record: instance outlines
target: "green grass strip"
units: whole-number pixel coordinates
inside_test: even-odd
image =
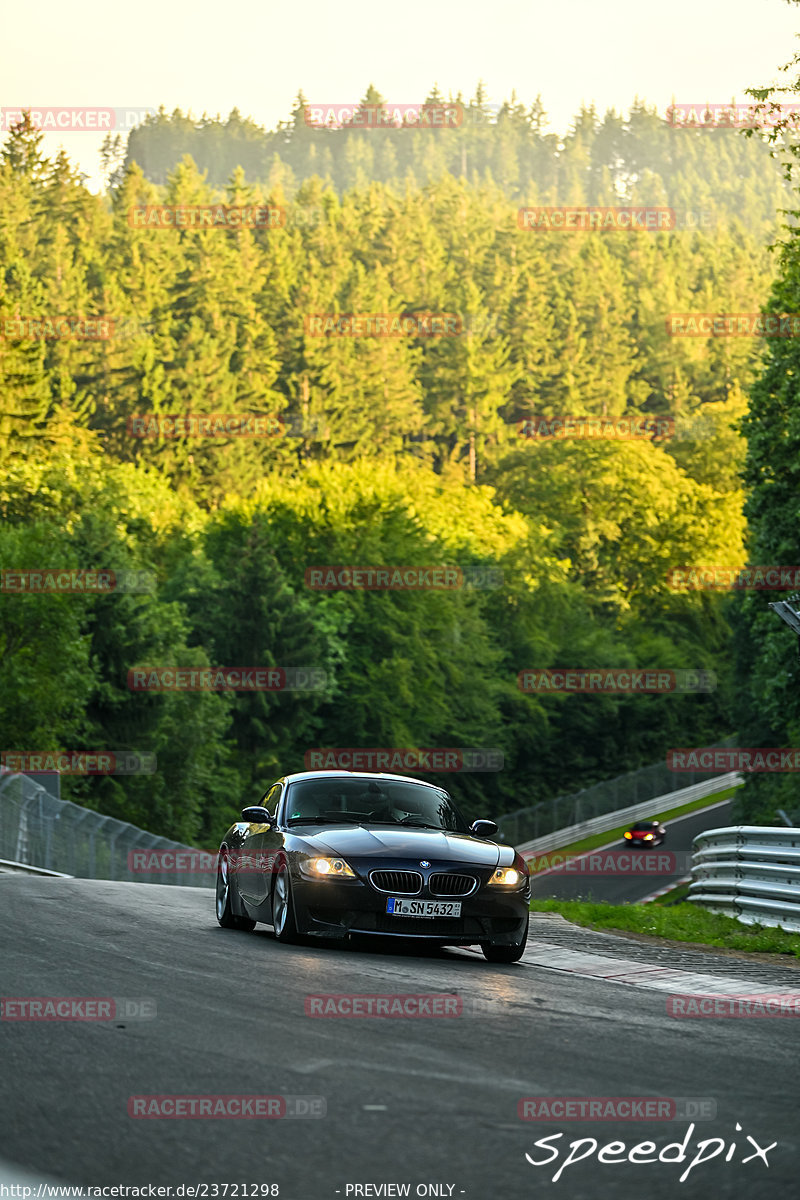
[[[759,925],[744,925],[732,917],[714,912],[686,901],[664,908],[654,904],[636,904],[614,905],[606,903],[551,899],[535,900],[531,904],[532,911],[561,913],[566,919],[578,925],[596,929],[617,929],[684,942],[720,947],[739,952],[787,954],[800,958],[800,933]]]

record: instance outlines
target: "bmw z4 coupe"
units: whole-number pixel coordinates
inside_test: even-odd
[[[521,959],[527,941],[530,879],[526,861],[511,847],[488,840],[498,831],[495,821],[478,820],[468,825],[445,790],[433,784],[397,775],[340,771],[316,771],[286,775],[270,788],[259,806],[248,807],[226,833],[219,849],[216,888],[216,915],[221,927],[252,931],[257,921],[273,926],[278,942],[291,942],[303,937],[343,940],[354,934],[417,938],[442,945],[480,945],[489,962],[510,963]]]

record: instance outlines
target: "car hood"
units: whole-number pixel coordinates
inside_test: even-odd
[[[477,866],[496,867],[499,861],[500,849],[495,843],[481,841],[470,836],[440,831],[376,826],[370,827],[329,825],[305,833],[302,826],[292,827],[290,834],[320,853],[354,857],[398,859],[403,858],[441,862],[463,863]]]

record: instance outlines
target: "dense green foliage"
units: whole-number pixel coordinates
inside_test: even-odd
[[[399,118],[403,112],[371,86],[360,101],[344,96],[322,105],[300,93],[287,120],[269,132],[234,109],[226,119],[159,110],[129,135],[126,145],[109,138],[106,159],[119,180],[122,166],[138,164],[150,181],[165,186],[181,157],[188,153],[213,187],[224,188],[238,166],[253,180],[291,195],[311,176],[327,181],[339,194],[380,182],[399,192],[437,182],[446,175],[463,178],[472,185],[494,184],[508,200],[544,204],[614,204],[622,195],[642,204],[663,204],[724,219],[736,218],[747,228],[758,233],[771,228],[786,196],[763,143],[746,141],[735,129],[691,132],[672,126],[665,115],[637,101],[626,116],[611,111],[601,118],[593,108],[581,108],[566,137],[547,131],[548,120],[540,99],[526,108],[514,95],[501,105],[491,104],[481,84],[472,98],[444,98],[435,87],[400,129],[376,123]],[[316,123],[331,113],[345,114],[348,106],[355,110],[335,128],[318,128]],[[439,115],[444,124],[415,129],[427,112]]]
[[[758,310],[773,278],[766,240],[784,185],[759,141],[674,130],[640,107],[626,121],[583,114],[562,144],[516,109],[494,124],[465,123],[456,161],[441,157],[448,131],[389,134],[410,139],[407,159],[374,159],[382,132],[329,134],[294,126],[275,135],[206,121],[195,141],[185,119],[159,117],[130,141],[130,161],[105,197],[92,196],[66,160],[42,161],[36,131],[18,126],[0,161],[0,319],[77,314],[115,322],[107,340],[0,338],[2,567],[99,567],[154,571],[157,590],[135,595],[0,596],[0,717],[6,749],[133,748],[157,753],[157,776],[63,779],[64,795],[171,837],[208,841],[279,772],[301,768],[309,747],[500,747],[505,770],[447,778],[468,813],[493,815],[658,759],[669,746],[705,744],[731,731],[730,629],[720,597],[670,592],[666,569],[688,563],[741,563],[743,554],[740,420],[761,354],[754,339],[674,339],[664,329],[669,312]],[[533,696],[519,691],[516,674],[528,666],[709,667],[720,676],[716,693],[680,696]],[[710,232],[540,234],[517,227],[519,203],[615,203],[623,200],[715,211]],[[317,666],[327,673],[325,690],[279,694],[131,693],[126,672],[137,665]],[[319,592],[304,585],[308,566],[349,564],[481,566],[503,572],[502,586],[442,592]],[[618,416],[625,411],[677,418],[679,436],[633,441],[523,441],[515,423],[532,413]],[[133,226],[133,205],[220,203],[285,205],[287,225],[270,229],[152,229]],[[309,313],[455,312],[464,325],[458,337],[330,338],[307,332]],[[268,439],[131,437],[132,417],[189,414],[281,413],[287,432]],[[310,147],[322,137],[341,148],[317,165]]]
[[[749,410],[744,425],[747,441],[745,477],[748,488],[746,511],[749,525],[748,558],[753,563],[789,566],[800,563],[800,409],[797,404],[800,352],[796,337],[771,340],[761,375],[751,390]],[[800,711],[798,643],[791,631],[768,606],[770,601],[785,597],[756,592],[742,597],[735,614],[738,712],[741,745],[784,747],[800,745]],[[748,778],[737,809],[740,819],[749,823],[778,823],[774,813],[782,807],[796,822],[800,821],[800,801],[794,774],[757,774]],[[796,238],[782,244],[779,275],[765,309],[771,312],[800,312],[800,246]]]
[[[745,513],[748,521],[747,560],[754,564],[796,566],[800,561],[800,409],[797,402],[800,353],[796,336],[769,340],[760,374],[750,391],[748,411],[742,427],[747,447],[743,478],[747,491]],[[741,596],[733,611],[736,696],[735,716],[741,745],[756,747],[790,747],[800,745],[800,708],[798,644],[793,633],[769,607],[770,601],[788,598],[797,609],[797,596],[753,592]],[[770,133],[766,140],[782,163],[787,181],[793,184],[792,200],[779,249],[777,276],[763,309],[771,314],[800,312],[800,241],[795,233],[798,217],[797,194],[800,148],[797,123],[791,112],[800,92],[800,54],[796,51],[784,68],[787,80],[779,86],[749,89],[761,112],[770,115]],[[735,808],[736,820],[751,824],[782,824],[785,813],[795,826],[800,823],[800,801],[794,773],[758,773],[747,776]]]

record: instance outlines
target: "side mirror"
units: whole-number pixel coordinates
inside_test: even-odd
[[[494,821],[486,819],[482,819],[474,821],[469,830],[472,835],[479,838],[486,838],[490,837],[498,832],[498,824]]]
[[[259,806],[250,806],[243,809],[241,814],[242,820],[252,823],[274,825],[274,821],[270,813],[266,808]]]

